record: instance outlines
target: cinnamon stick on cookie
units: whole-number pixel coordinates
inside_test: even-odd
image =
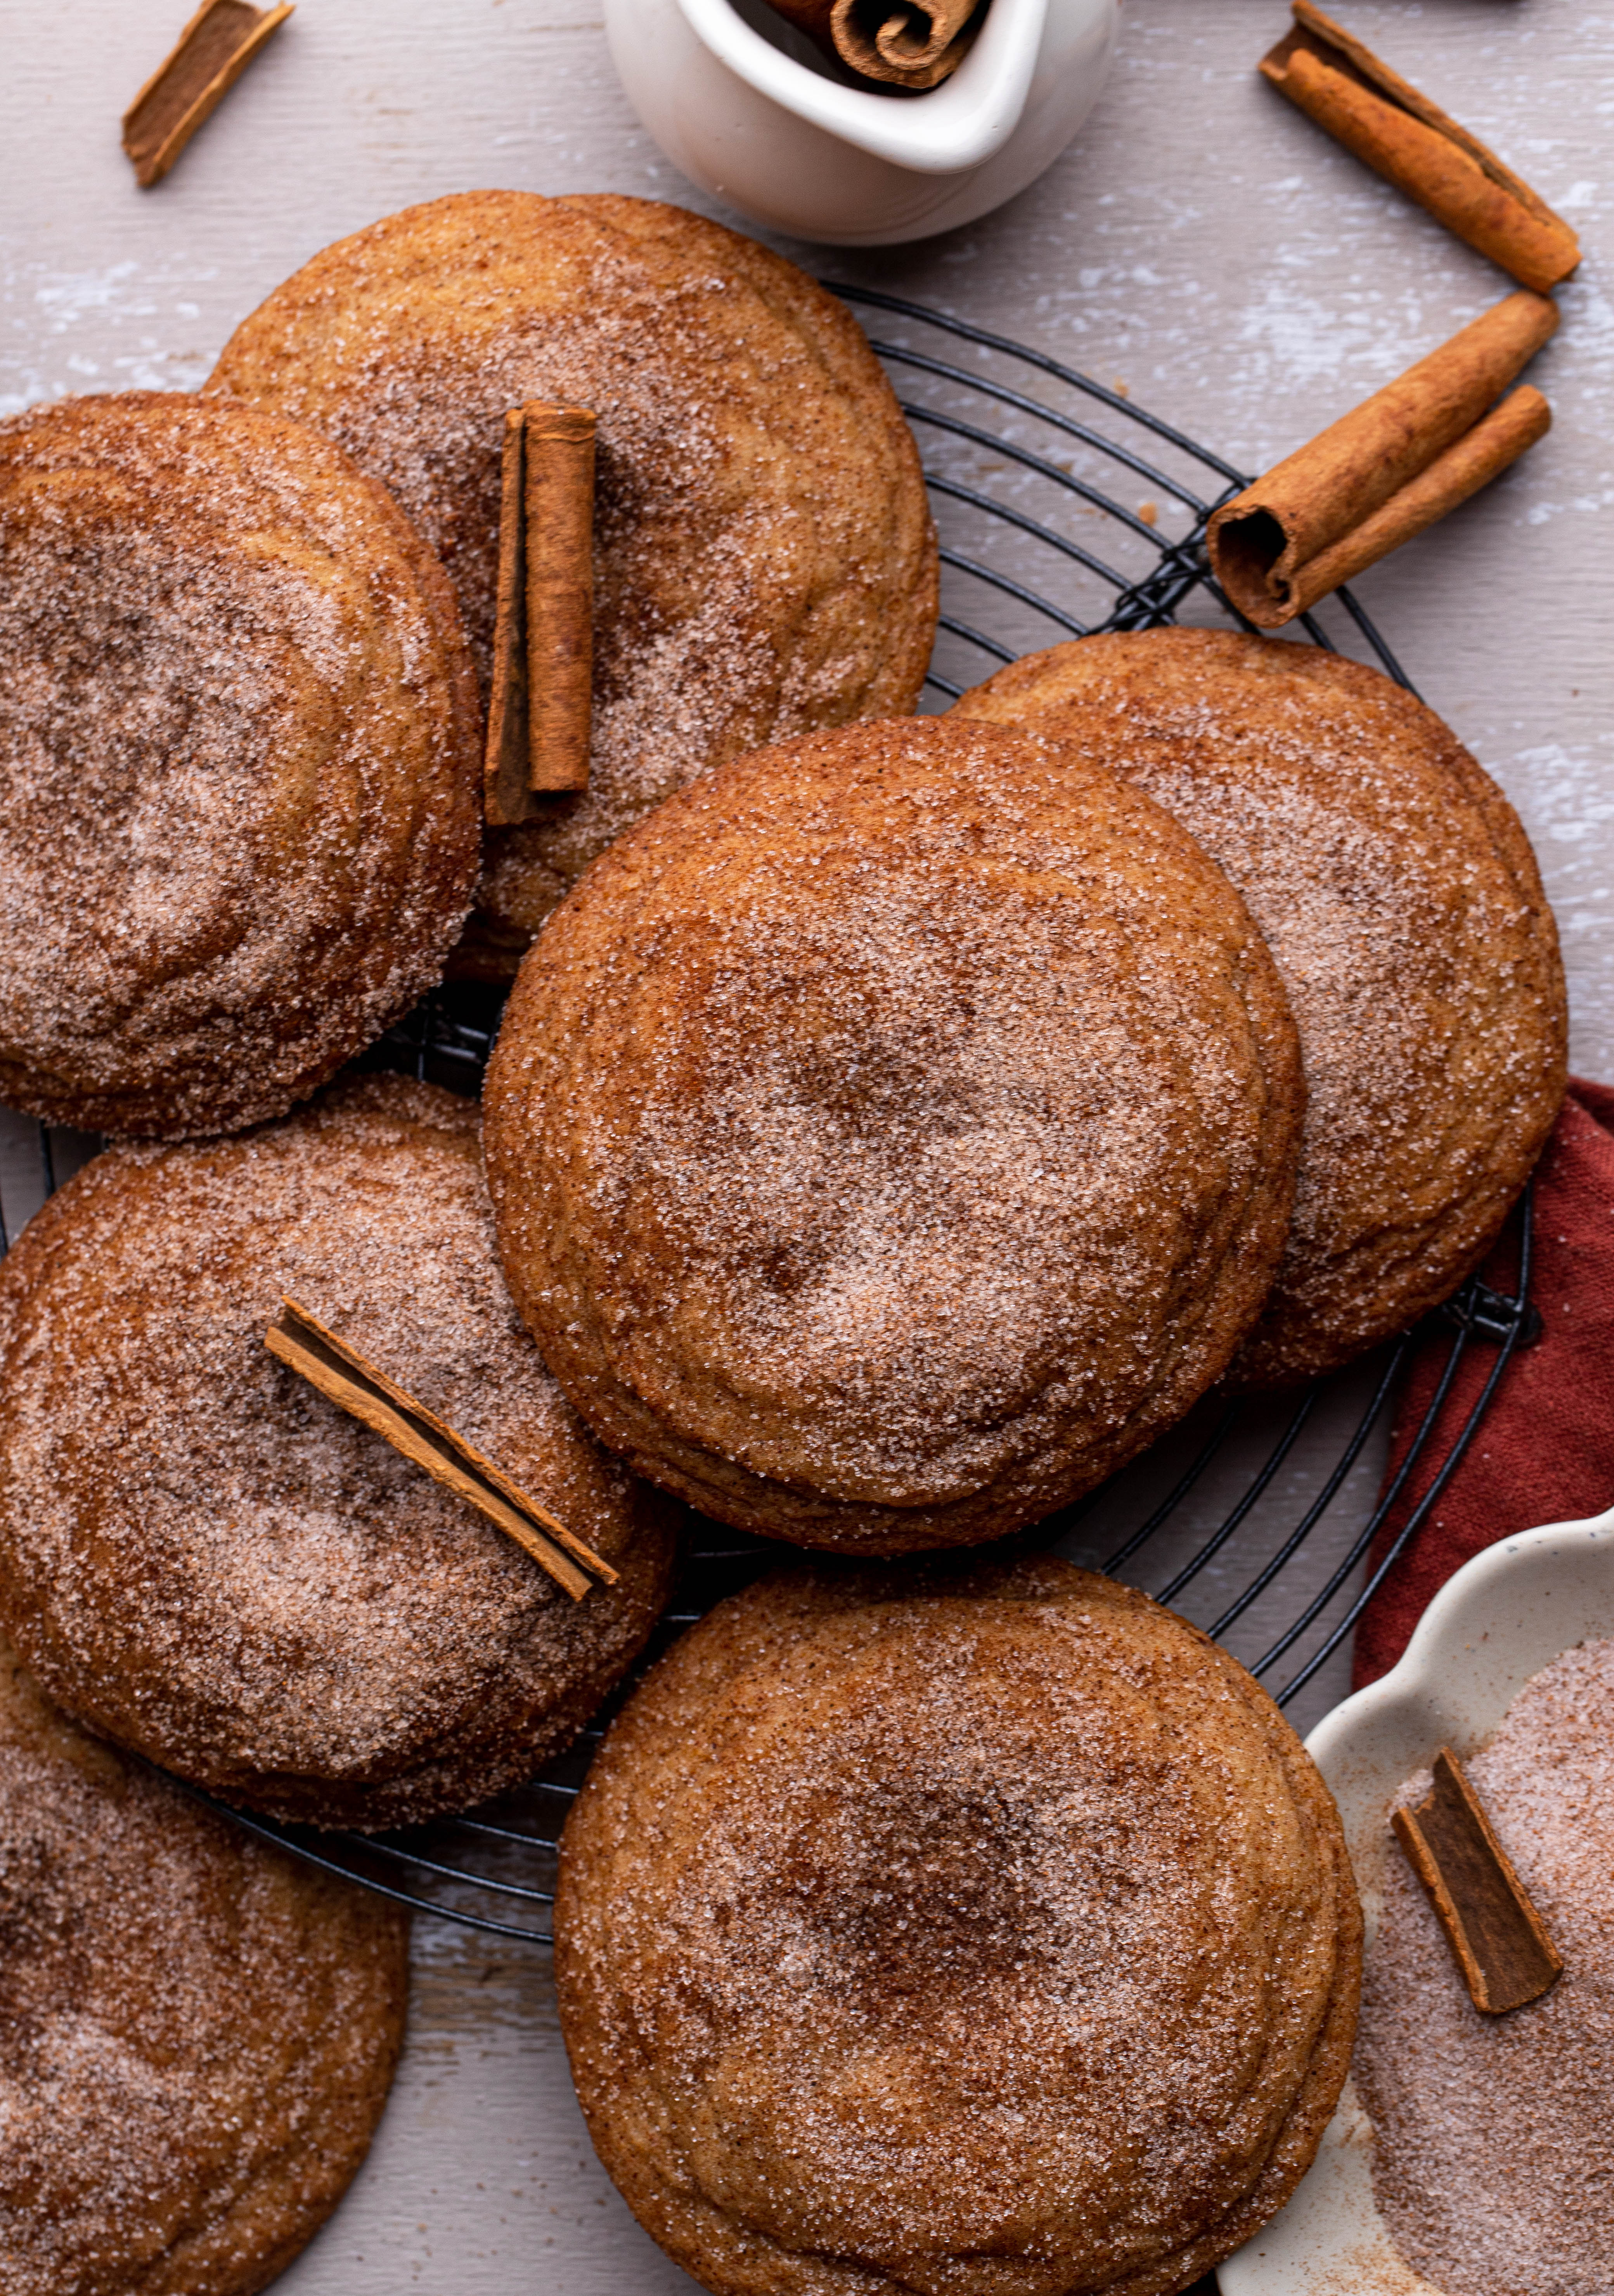
[[[1557,328],[1559,314],[1551,299],[1524,291],[1509,297],[1218,510],[1208,523],[1208,542],[1212,568],[1229,600],[1249,620],[1263,627],[1277,627],[1434,522],[1503,471],[1550,427],[1550,409],[1541,394],[1527,386],[1496,404],[1499,395]]]
[[[529,786],[536,791],[569,791],[586,787],[588,777],[592,666],[593,578],[592,562],[596,416],[579,407],[534,404],[526,412],[525,502],[529,720]]]
[[[496,632],[484,780],[487,817],[496,824],[520,824],[544,810],[533,797],[579,790],[587,786],[591,722],[593,594],[592,565],[595,416],[579,408],[536,403],[509,412],[505,420]]]
[[[539,813],[529,786],[529,711],[525,499],[525,408],[506,413],[502,454],[502,493],[499,526],[496,617],[484,766],[484,810],[488,823],[500,826],[518,824]]]
[[[1573,273],[1580,259],[1579,243],[1570,227],[1479,141],[1393,71],[1310,0],[1293,0],[1294,29],[1260,63],[1261,74],[1348,149],[1527,287],[1542,292]]]
[[[264,1346],[337,1405],[384,1437],[394,1448],[501,1528],[577,1601],[591,1591],[590,1570],[606,1584],[616,1584],[619,1573],[452,1429],[306,1308],[285,1297],[281,1316],[265,1332]]]

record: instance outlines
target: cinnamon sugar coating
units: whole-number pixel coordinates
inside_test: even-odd
[[[1263,1692],[1202,1634],[1136,1594],[1053,1560],[782,1573],[720,1606],[673,1648],[612,1727],[565,1829],[555,1917],[559,2010],[580,2101],[600,2156],[647,2231],[718,2296],[1171,2296],[1259,2229],[1305,2173],[1344,2080],[1356,2015],[1361,1923],[1337,1812],[1304,1750]]]
[[[1402,1329],[1449,1296],[1485,1256],[1551,1131],[1566,1086],[1567,1004],[1556,930],[1523,827],[1504,796],[1435,714],[1379,672],[1311,646],[1210,631],[1176,629],[1091,638],[1025,658],[963,698],[953,715],[1038,730],[1143,790],[1186,827],[1243,893],[1277,961],[1299,1030],[1308,1099],[1293,1227],[1278,1282],[1233,1372],[1241,1384],[1283,1384],[1315,1376]]]
[[[507,977],[536,928],[591,858],[651,806],[718,761],[795,733],[911,709],[927,667],[937,615],[937,552],[916,453],[893,394],[859,329],[839,302],[791,263],[720,226],[672,206],[610,195],[552,198],[479,191],[409,209],[330,247],[271,294],[227,343],[209,389],[221,388],[325,430],[393,492],[448,568],[486,685],[493,636],[504,412],[528,400],[567,401],[597,414],[594,733],[589,790],[550,801],[541,820],[488,834],[480,914],[460,967]]]
[[[813,1546],[886,1554],[981,1540],[1049,1513],[1140,1450],[1219,1376],[1262,1302],[1286,1232],[1302,1099],[1293,1029],[1266,948],[1227,881],[1165,814],[1096,767],[1071,765],[1034,738],[946,720],[904,719],[810,736],[719,767],[618,840],[551,921],[522,968],[486,1083],[486,1152],[504,1261],[514,1296],[556,1375],[594,1431],[641,1472],[726,1522]]]
[[[324,438],[230,401],[139,392],[61,402],[0,424],[0,1102],[64,1126],[166,1138],[231,1130],[277,1114],[315,1089],[438,979],[468,909],[478,861],[479,783],[474,681],[446,578],[389,496]]]
[[[12,2296],[248,2296],[273,2281],[332,2212],[363,2161],[388,2096],[402,2037],[407,1982],[407,1923],[397,1908],[256,1843],[147,1770],[82,1734],[46,1704],[10,1650],[0,1644],[0,2288]]]
[[[512,1308],[496,1259],[474,1107],[431,1086],[380,1077],[334,1091],[282,1123],[225,1143],[108,1151],[49,1201],[0,1267],[0,1620],[49,1694],[87,1726],[227,1799],[286,1819],[378,1829],[466,1807],[523,1780],[578,1730],[641,1646],[667,1593],[677,1510],[602,1455],[550,1377]],[[285,1293],[297,1300],[511,1475],[622,1575],[574,1603],[515,1542],[266,1352],[262,1339]]]

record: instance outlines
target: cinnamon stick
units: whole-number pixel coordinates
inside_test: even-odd
[[[260,10],[245,0],[207,0],[184,28],[174,50],[138,94],[123,118],[123,148],[133,163],[137,184],[147,189],[164,178],[188,142],[294,9],[294,0]]]
[[[1477,2009],[1499,2015],[1542,1997],[1561,1975],[1563,1964],[1455,1755],[1443,1748],[1433,1764],[1433,1788],[1429,1799],[1413,1809],[1398,1808],[1391,1813],[1394,1831],[1428,1894]]]
[[[596,417],[591,412],[570,406],[532,405],[526,408],[525,501],[528,673],[531,730],[529,786],[536,791],[570,791],[587,787],[592,677],[593,572],[592,563]]]
[[[921,91],[935,86],[956,70],[972,44],[984,12],[984,0],[770,0],[776,12],[814,40],[822,51],[862,76],[885,85]]]
[[[587,786],[591,710],[593,594],[592,566],[595,417],[583,409],[533,403],[507,414],[503,451],[500,540],[494,660],[485,767],[485,809],[489,822],[506,825],[531,818],[545,808],[534,798]]]
[[[506,413],[502,454],[502,481],[494,648],[484,767],[484,809],[488,823],[513,826],[544,810],[534,800],[529,784],[530,751],[525,495],[525,409],[518,408]]]
[[[1525,286],[1543,292],[1574,272],[1580,259],[1579,243],[1570,226],[1484,144],[1397,75],[1310,0],[1293,0],[1294,29],[1260,62],[1262,75],[1348,150]]]
[[[283,1296],[282,1315],[265,1332],[265,1347],[329,1398],[385,1438],[396,1449],[512,1537],[576,1601],[591,1590],[590,1571],[608,1584],[616,1584],[619,1573],[438,1417],[394,1382],[308,1310]]]
[[[1230,601],[1247,619],[1263,627],[1280,627],[1344,581],[1428,527],[1511,463],[1550,426],[1550,411],[1538,392],[1523,389],[1497,407],[1493,403],[1558,325],[1558,309],[1550,298],[1524,291],[1512,294],[1214,513],[1207,536],[1213,570]]]

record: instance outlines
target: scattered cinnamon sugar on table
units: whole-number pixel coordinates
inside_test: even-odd
[[[1446,2296],[1606,2296],[1614,2284],[1614,1639],[1574,1648],[1526,1685],[1487,1748],[1467,1766],[1502,1842],[1563,1956],[1564,1974],[1546,1995],[1502,2017],[1474,2008],[1425,1892],[1399,1856],[1389,1862],[1378,1932],[1368,1963],[1355,2078],[1375,2128],[1374,2189],[1380,2207],[1405,2259]],[[1421,1800],[1432,1783],[1425,1772],[1404,1787],[1399,1801]]]
[[[294,9],[294,0],[260,10],[247,0],[205,0],[158,71],[144,84],[123,118],[123,148],[133,163],[138,185],[149,189],[165,176],[193,135]]]
[[[1264,77],[1357,157],[1527,287],[1544,292],[1575,271],[1581,257],[1575,233],[1543,200],[1480,142],[1388,67],[1310,0],[1293,0],[1294,28],[1259,65]]]

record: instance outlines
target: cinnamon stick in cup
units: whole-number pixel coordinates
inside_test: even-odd
[[[864,77],[887,85],[914,90],[933,88],[957,69],[971,45],[984,12],[984,0],[770,0],[777,13],[811,37],[823,52]]]
[[[542,812],[541,795],[568,792],[587,786],[591,720],[593,588],[592,566],[595,416],[586,410],[534,402],[507,414],[504,446],[497,600],[484,780],[486,817],[496,825],[514,824]]]
[[[1550,410],[1538,391],[1521,388],[1498,406],[1494,403],[1558,325],[1558,308],[1549,298],[1523,291],[1512,295],[1218,510],[1209,522],[1208,543],[1212,569],[1229,600],[1249,620],[1268,629],[1283,626],[1346,580],[1430,526],[1506,467],[1550,427]]]
[[[1260,63],[1261,74],[1348,149],[1525,286],[1542,292],[1573,273],[1580,259],[1579,243],[1570,227],[1481,143],[1393,71],[1309,0],[1293,0],[1294,29]]]

